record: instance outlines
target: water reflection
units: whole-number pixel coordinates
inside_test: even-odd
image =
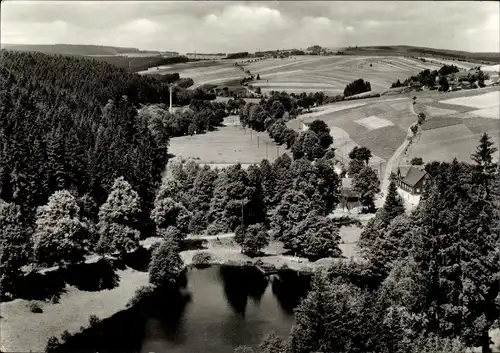
[[[297,275],[291,271],[275,275],[271,287],[269,278],[253,267],[243,268],[224,266],[204,269],[190,269],[185,275],[186,288],[162,292],[130,309],[117,314],[94,327],[71,339],[62,351],[66,352],[83,351],[116,352],[140,352],[145,353],[154,352],[187,353],[195,352],[214,353],[232,353],[235,347],[241,345],[256,346],[265,334],[274,331],[283,337],[287,335],[293,323],[292,310],[307,290],[309,278]],[[185,295],[187,290],[191,296]]]
[[[277,275],[273,276],[272,285],[272,291],[281,307],[288,315],[293,315],[293,310],[297,307],[300,302],[300,300],[306,296],[310,286],[311,277],[306,275],[300,275],[291,270],[284,270]]]

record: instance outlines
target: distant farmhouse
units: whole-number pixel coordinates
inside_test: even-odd
[[[429,177],[428,173],[423,170],[418,168],[414,166],[399,166],[396,170],[394,174],[394,179],[396,184],[398,188],[398,193],[404,200],[412,205],[416,205],[419,203],[422,192],[424,187],[428,181]]]

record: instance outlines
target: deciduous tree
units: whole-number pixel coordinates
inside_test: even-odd
[[[140,213],[140,200],[138,195],[124,178],[122,177],[116,179],[105,203],[100,207],[99,214],[99,222],[97,226],[100,237],[98,246],[100,253],[111,253],[118,252],[122,253],[133,250],[139,245],[140,233],[138,230],[138,225],[137,218]]]
[[[184,263],[180,257],[177,242],[167,239],[162,242],[152,253],[151,260],[149,267],[149,281],[150,283],[160,287],[168,285],[176,284],[183,270]]]
[[[39,264],[46,265],[74,263],[82,261],[86,252],[87,242],[87,230],[85,225],[80,219],[80,210],[75,198],[68,191],[62,190],[54,193],[49,199],[47,205],[38,207],[36,223],[36,228],[33,234],[33,242],[35,259]]]

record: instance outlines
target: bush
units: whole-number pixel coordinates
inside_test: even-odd
[[[214,260],[211,254],[206,252],[201,252],[196,254],[195,254],[192,259],[192,264],[195,266],[205,266],[210,265],[213,261]]]
[[[416,157],[412,158],[412,159],[410,163],[412,165],[423,165],[424,163],[422,158],[420,157]]]
[[[55,352],[56,350],[61,344],[57,337],[53,336],[52,336],[48,339],[45,351],[47,353]]]
[[[144,285],[146,286],[142,286],[136,290],[133,297],[127,302],[126,306],[127,308],[132,307],[133,307],[143,300],[149,298],[153,295],[155,290],[155,286],[149,285]]]
[[[39,303],[35,302],[31,302],[29,305],[29,308],[32,313],[43,313],[43,309],[41,307]]]
[[[89,320],[89,326],[91,327],[99,323],[100,323],[100,319],[95,315],[90,315]]]
[[[421,125],[425,122],[426,117],[424,113],[419,113],[418,116],[418,124]]]
[[[61,338],[63,342],[67,342],[72,336],[69,332],[70,331],[66,330],[61,334]]]
[[[213,223],[215,224],[210,224],[207,228],[206,233],[207,231],[207,235],[216,235],[224,233],[226,229],[221,225],[217,224]]]

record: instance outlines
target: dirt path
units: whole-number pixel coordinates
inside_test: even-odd
[[[406,138],[398,148],[387,162],[385,169],[384,177],[381,182],[381,197],[377,200],[379,204],[375,206],[381,206],[385,202],[385,198],[387,194],[387,190],[390,182],[390,176],[393,169],[398,166],[404,153],[407,149],[411,141]],[[413,105],[411,100],[409,103],[411,111],[416,117],[417,115],[414,110]],[[413,134],[409,128],[408,131],[408,135],[410,136]]]

